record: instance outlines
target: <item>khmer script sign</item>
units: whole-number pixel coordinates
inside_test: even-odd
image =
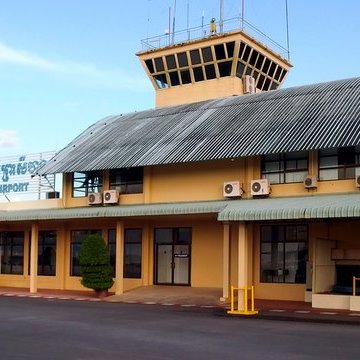
[[[40,177],[36,175],[37,170],[55,155],[54,150],[49,152],[46,152],[16,156],[6,157],[0,158],[0,199],[2,195],[8,198],[14,195],[29,194],[38,194],[39,199],[44,192],[54,191],[55,185],[55,178],[53,174],[45,177]]]

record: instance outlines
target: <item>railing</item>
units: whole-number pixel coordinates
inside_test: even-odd
[[[231,286],[231,299],[230,297],[231,304],[231,308],[228,312],[228,314],[253,315],[259,314],[257,313],[259,312],[254,309],[254,286],[246,287],[237,287]],[[244,300],[244,305],[243,309],[238,309],[240,308],[235,309],[235,291],[237,291],[239,297],[239,291],[243,291],[244,297],[243,302]],[[249,305],[249,299],[248,295],[250,291],[250,308]]]
[[[353,279],[353,290],[352,288],[353,292],[353,296],[356,296],[356,281],[359,281],[360,279],[360,278],[358,278],[354,276]]]
[[[200,39],[212,35],[210,31],[210,24],[202,25],[174,32],[171,32],[141,40],[142,50],[150,50],[172,45],[179,44],[187,41]],[[280,55],[286,57],[289,61],[289,50],[284,47],[269,37],[263,32],[239,16],[225,20],[220,25],[220,22],[216,22],[216,26],[218,30],[217,34],[224,33],[235,30],[240,30],[245,32],[250,35],[255,37]]]

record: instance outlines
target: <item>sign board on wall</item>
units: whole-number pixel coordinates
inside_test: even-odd
[[[40,199],[45,198],[47,192],[51,192],[55,190],[55,175],[40,176],[42,177],[36,175],[37,170],[53,157],[55,155],[55,151],[51,151],[47,152],[37,153],[18,156],[10,156],[0,158],[0,201],[6,200],[11,201],[11,199]]]

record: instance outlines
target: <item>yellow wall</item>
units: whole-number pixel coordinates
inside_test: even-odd
[[[151,187],[151,202],[195,201],[202,200],[212,200],[223,199],[223,183],[226,181],[238,181],[242,182],[244,175],[242,159],[233,161],[228,160],[226,161],[218,161],[202,163],[194,163],[170,165],[159,166],[152,169]]]
[[[143,194],[120,194],[119,205],[170,202],[216,200],[223,199],[223,183],[227,181],[239,181],[244,191],[243,198],[251,198],[251,191],[250,187],[251,181],[261,177],[260,168],[260,157],[250,157],[238,159],[217,160],[179,164],[173,164],[145,167],[144,172]],[[311,196],[320,194],[358,192],[360,191],[355,185],[355,180],[322,181],[318,181],[318,189],[305,189],[303,183],[272,184],[270,197],[293,196]],[[87,197],[71,198],[71,174],[64,174],[64,198],[40,201],[36,207],[65,207],[88,206]],[[317,163],[316,156],[310,156],[309,174],[317,175]],[[104,190],[108,190],[108,174],[104,173]],[[21,203],[17,203],[14,207],[21,208]],[[25,205],[25,209],[34,204]]]
[[[222,225],[214,222],[215,223],[208,223],[196,224],[193,228],[192,255],[191,285],[195,287],[222,287],[222,248],[223,244],[222,242],[223,232]]]
[[[219,78],[200,82],[187,84],[180,86],[171,87],[167,89],[159,89],[156,93],[156,108],[160,107],[178,105],[208,100],[216,98],[243,94],[243,80],[237,77],[222,77],[224,78]]]

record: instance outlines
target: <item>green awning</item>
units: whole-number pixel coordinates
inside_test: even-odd
[[[336,195],[313,195],[298,197],[284,197],[270,198],[211,201],[165,203],[109,206],[92,206],[69,208],[37,209],[32,210],[0,211],[0,222],[55,220],[76,219],[105,218],[139,217],[181,215],[204,214],[216,214],[218,221],[256,221],[279,220],[312,219],[339,218],[353,218],[360,217],[360,192]]]
[[[202,202],[190,202],[168,203],[110,206],[92,206],[69,208],[37,209],[29,210],[5,211],[0,212],[0,222],[11,221],[61,220],[70,219],[104,218],[119,217],[133,217],[156,216],[178,215],[201,214],[218,214],[226,205],[227,201],[206,201]]]
[[[313,219],[336,218],[349,218],[360,217],[360,193],[349,193],[338,195],[319,195],[296,197],[284,197],[272,198],[250,199],[237,200],[230,202],[219,214],[218,221],[255,221],[278,220]]]

